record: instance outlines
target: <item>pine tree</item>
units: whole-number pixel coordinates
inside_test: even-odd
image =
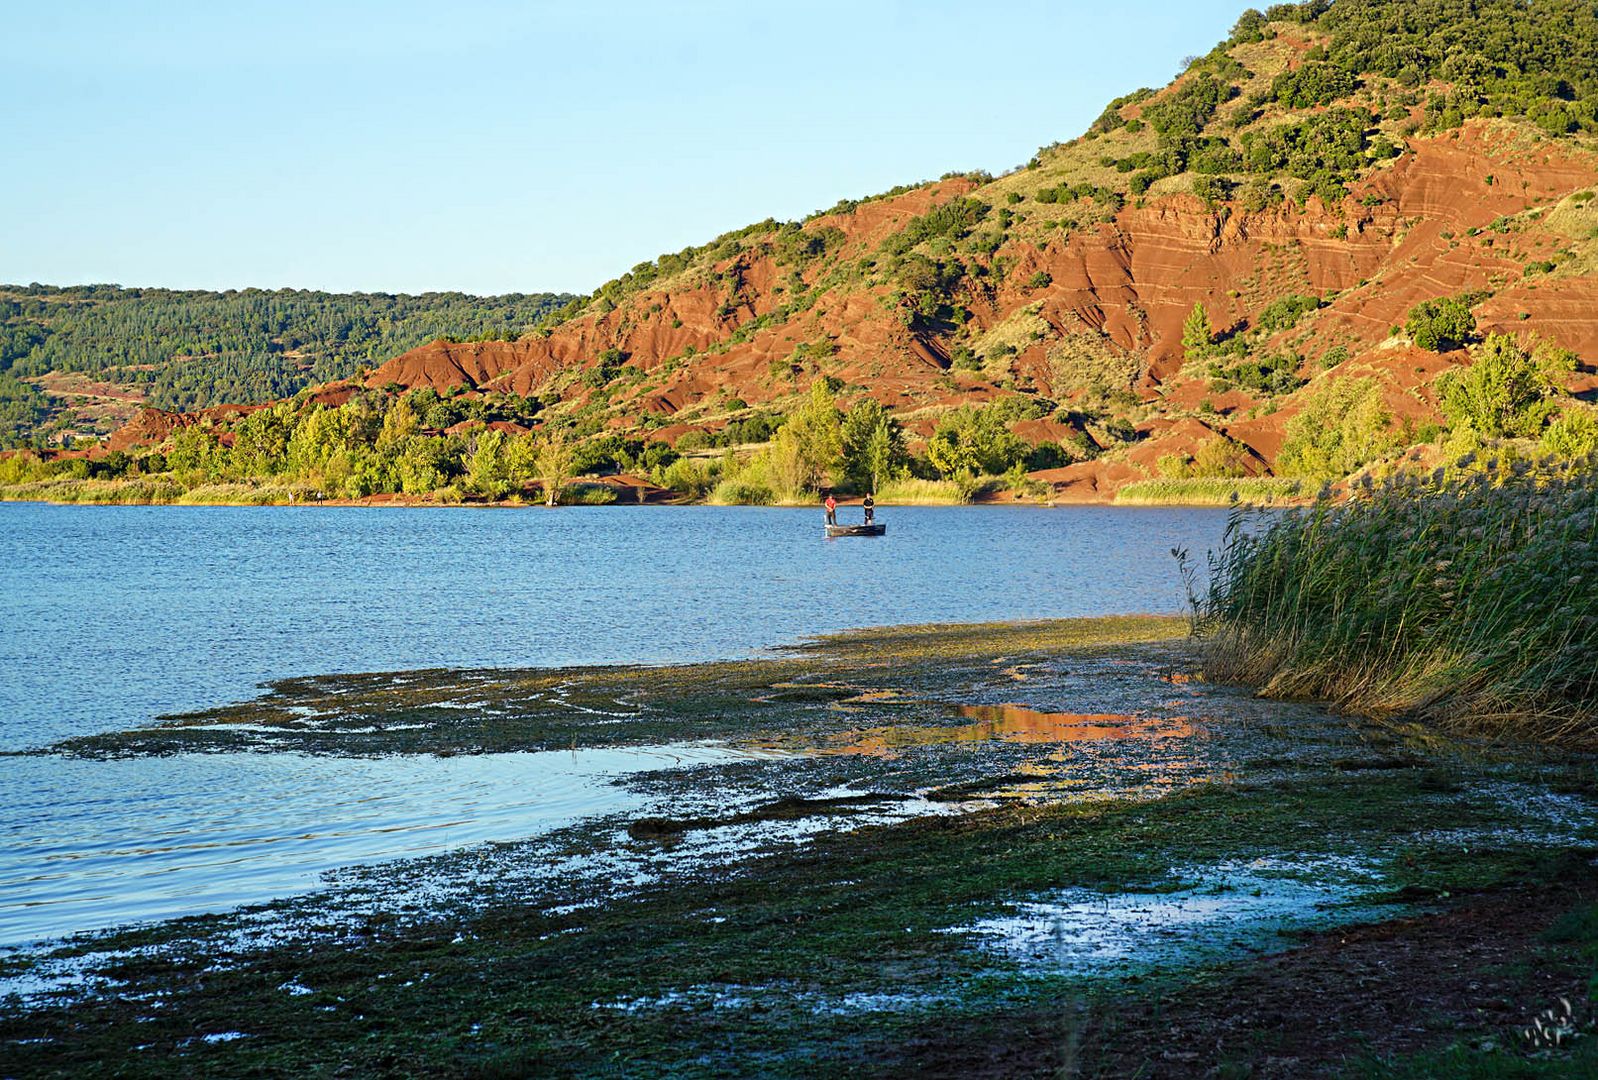
[[[1181,340],[1185,350],[1191,355],[1200,354],[1213,343],[1214,332],[1202,302],[1196,303],[1184,322]]]

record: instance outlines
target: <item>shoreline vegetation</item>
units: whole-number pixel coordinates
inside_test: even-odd
[[[382,494],[352,498],[327,496],[324,490],[306,485],[223,483],[187,487],[164,475],[133,480],[86,480],[62,479],[0,485],[0,502],[37,502],[67,505],[143,505],[383,507],[540,508],[548,506],[543,490],[534,487],[502,499],[486,499],[448,490],[418,495]],[[1294,482],[1240,485],[1151,482],[1150,489],[1095,500],[1073,499],[1057,501],[998,488],[967,495],[954,486],[932,480],[889,483],[875,498],[877,507],[1018,505],[1045,508],[1091,506],[1216,508],[1236,505],[1259,506],[1290,505],[1304,501],[1301,486]],[[656,491],[605,482],[603,477],[564,485],[558,498],[558,506],[681,506],[811,508],[819,506],[822,496],[742,502],[723,496],[694,500]],[[839,506],[858,505],[860,496],[841,496]]]
[[[1256,477],[1234,478],[1206,477],[1135,481],[1120,488],[1112,499],[1115,505],[1227,506],[1239,504],[1263,506],[1302,503],[1313,497],[1315,487],[1300,479],[1273,477]]]
[[[1598,750],[1598,462],[1490,458],[1431,473],[1363,481],[1345,501],[1324,500],[1262,520],[1243,510],[1233,516],[1220,554],[1212,556],[1201,589],[1188,566],[1197,634],[1205,645],[1208,676],[1258,686],[1270,696],[1324,700],[1364,715],[1494,738],[1535,739]]]
[[[83,505],[352,506],[438,507],[443,506],[522,507],[547,505],[543,489],[534,486],[499,500],[449,490],[420,494],[381,494],[358,497],[329,497],[325,490],[308,484],[278,484],[241,481],[185,486],[169,473],[150,476],[101,480],[64,477],[0,485],[0,502],[42,502]],[[1312,496],[1301,481],[1264,477],[1236,479],[1211,478],[1133,482],[1109,497],[1093,500],[1053,500],[1033,492],[1018,492],[998,484],[971,491],[949,481],[908,478],[887,482],[874,498],[878,506],[1030,505],[1048,507],[1091,506],[1144,506],[1203,507],[1300,505]],[[716,488],[704,499],[683,498],[670,491],[608,482],[604,476],[576,480],[563,487],[557,505],[679,505],[813,507],[821,498],[737,500],[737,492]],[[858,496],[843,496],[841,506],[859,502]]]
[[[330,497],[324,489],[304,484],[266,484],[243,481],[186,486],[167,474],[136,479],[84,480],[65,478],[0,485],[0,501],[93,505],[377,506],[418,507],[542,507],[550,505],[543,489],[534,485],[502,498],[491,499],[452,489],[416,494],[384,493],[355,497]],[[606,505],[637,506],[683,505],[817,507],[823,496],[741,502],[715,494],[703,499],[689,499],[646,485],[631,485],[604,477],[578,479],[562,486],[556,506]],[[913,480],[889,482],[875,498],[878,506],[966,505],[975,502],[1021,502],[1020,498],[1005,499],[1006,492],[982,492],[967,498],[952,484]],[[858,504],[859,496],[841,496],[840,505]],[[1044,505],[1034,498],[1029,504]]]

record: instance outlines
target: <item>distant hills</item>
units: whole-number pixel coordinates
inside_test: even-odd
[[[110,284],[68,287],[0,285],[0,446],[38,440],[63,432],[101,432],[126,420],[140,404],[175,411],[228,403],[257,403],[290,396],[309,384],[348,378],[363,365],[375,365],[429,340],[515,336],[573,298],[563,293],[477,297],[455,292],[408,295],[248,289],[219,292],[119,288]]]

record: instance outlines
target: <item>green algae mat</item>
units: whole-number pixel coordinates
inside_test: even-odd
[[[862,630],[744,661],[648,668],[404,672],[322,677],[278,683],[256,700],[51,748],[48,753],[101,757],[237,752],[407,756],[648,747],[652,764],[614,777],[625,802],[544,834],[339,872],[316,892],[249,908],[42,944],[0,960],[0,1075],[907,1076],[1593,1076],[1592,999],[1598,980],[1598,786],[1592,761],[1449,743],[1203,682],[1181,620],[1122,619]],[[662,762],[661,748],[710,746],[730,753]]]

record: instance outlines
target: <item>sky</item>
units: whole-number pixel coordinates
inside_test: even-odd
[[[999,173],[1025,163],[1039,146],[1079,135],[1112,97],[1173,78],[1183,60],[1224,38],[1247,0],[880,2],[506,2],[502,0],[322,2],[57,1],[0,4],[0,283],[110,283],[181,288],[298,287],[345,291],[586,292],[640,262],[767,217],[786,219],[905,183],[976,168]]]

